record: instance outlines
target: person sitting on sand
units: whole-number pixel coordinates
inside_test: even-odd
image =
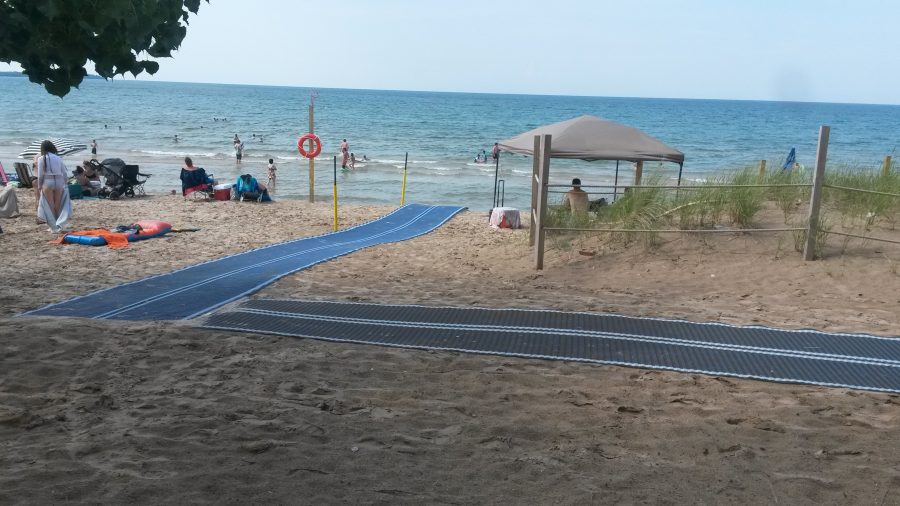
[[[565,194],[563,205],[566,209],[569,209],[572,214],[584,214],[588,212],[590,203],[588,194],[580,188],[581,182],[579,178],[574,178],[572,181],[573,188]]]
[[[91,186],[89,178],[85,174],[85,169],[81,166],[77,166],[74,172],[73,177],[77,183],[81,186],[82,190],[82,195],[96,196],[99,191],[99,188],[95,188]]]
[[[83,162],[82,169],[83,169],[85,178],[89,181],[87,186],[93,186],[89,183],[92,181],[100,182],[100,176],[96,169],[95,160],[86,160]]]

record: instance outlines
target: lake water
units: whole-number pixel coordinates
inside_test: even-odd
[[[900,106],[742,101],[510,95],[333,89],[318,89],[315,101],[315,130],[324,143],[316,164],[315,191],[318,199],[330,201],[334,157],[344,137],[357,157],[367,156],[370,161],[347,173],[337,172],[339,199],[351,203],[399,204],[404,161],[408,152],[407,202],[465,205],[478,211],[491,208],[495,166],[474,163],[474,156],[483,149],[489,153],[493,143],[539,126],[588,113],[640,129],[685,154],[684,178],[698,180],[714,172],[756,164],[764,158],[777,170],[790,148],[796,146],[798,162],[813,167],[819,126],[830,124],[829,167],[846,164],[876,167],[900,144]],[[99,146],[98,158],[119,157],[153,175],[146,186],[151,193],[180,189],[178,174],[186,154],[222,181],[232,182],[239,174],[250,173],[264,181],[267,159],[277,160],[279,180],[275,199],[307,199],[309,191],[308,162],[297,154],[296,141],[308,128],[308,107],[313,90],[305,88],[129,81],[88,80],[62,100],[21,77],[0,77],[0,160],[9,173],[18,154],[33,140],[48,137],[68,138],[88,145],[95,138]],[[529,207],[531,158],[504,154],[499,175],[505,182],[505,205],[522,208]],[[614,180],[615,162],[552,161],[551,183],[564,184],[579,176],[585,184],[609,184]],[[235,133],[245,142],[244,162],[237,166],[231,143]],[[65,158],[70,170],[89,154],[85,152]],[[631,164],[621,163],[620,181],[631,181]],[[674,177],[679,167],[668,163],[659,168]],[[655,170],[658,164],[649,163],[644,170]]]

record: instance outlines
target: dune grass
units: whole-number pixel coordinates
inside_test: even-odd
[[[724,171],[694,185],[685,185],[678,189],[632,187],[613,203],[596,211],[581,215],[573,215],[566,210],[551,204],[547,222],[549,227],[591,229],[622,229],[646,232],[593,232],[589,234],[606,236],[609,242],[627,245],[637,242],[652,247],[660,242],[660,234],[651,231],[673,229],[688,230],[724,227],[739,229],[755,228],[754,220],[770,201],[783,213],[785,225],[799,228],[806,227],[810,187],[801,186],[747,187],[758,184],[779,185],[811,184],[811,172],[773,170],[761,178],[755,166],[737,170]],[[823,213],[820,220],[817,255],[821,255],[833,226],[840,224],[844,230],[870,226],[879,219],[894,227],[900,214],[900,201],[899,197],[826,188],[823,197]],[[827,172],[825,182],[832,185],[896,194],[900,194],[900,174],[894,172],[886,176],[871,167],[851,166]],[[668,177],[659,172],[646,173],[643,186],[660,186],[668,184]],[[795,246],[802,249],[803,232],[794,234]],[[725,189],[713,186],[732,186]]]
[[[869,227],[877,221],[884,220],[894,229],[900,209],[900,198],[892,196],[825,188],[823,198],[825,204],[835,209],[842,216],[842,225],[847,226],[862,223]],[[874,191],[884,193],[900,194],[900,173],[894,172],[885,175],[881,172],[859,167],[849,166],[825,173],[825,183],[830,185]]]

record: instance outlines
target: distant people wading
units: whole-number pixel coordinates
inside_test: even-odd
[[[348,169],[348,165],[350,160],[349,153],[349,145],[347,139],[343,139],[340,145],[341,154],[342,158],[342,163],[341,165],[342,169]]]
[[[91,145],[91,154],[96,158],[98,146],[96,140],[97,139],[93,139]]]
[[[236,159],[236,161],[239,165],[241,163],[244,146],[243,142],[239,138],[235,133],[233,142]]]

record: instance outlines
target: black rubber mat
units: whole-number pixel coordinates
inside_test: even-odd
[[[837,334],[806,330],[786,330],[754,326],[741,327],[728,325],[589,313],[400,305],[388,305],[259,299],[246,302],[236,310],[212,315],[203,327],[360,343],[590,362],[789,382],[892,392],[900,392],[900,339],[857,334]]]

